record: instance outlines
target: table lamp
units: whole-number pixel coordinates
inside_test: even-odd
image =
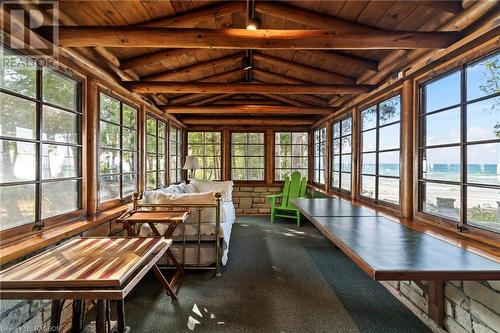
[[[194,170],[198,169],[199,167],[198,158],[195,156],[186,156],[185,162],[182,168],[184,170],[188,170],[188,179],[191,179],[194,175]]]

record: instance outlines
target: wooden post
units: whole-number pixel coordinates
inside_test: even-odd
[[[428,288],[428,314],[431,319],[437,324],[441,327],[444,327],[444,281],[440,280],[434,281],[429,281]]]
[[[231,165],[230,161],[231,157],[231,149],[230,145],[231,139],[231,134],[229,129],[224,129],[222,132],[222,140],[221,159],[222,157],[221,166],[222,166],[221,175],[222,180],[231,180]]]
[[[325,175],[325,189],[328,193],[331,189],[331,172],[332,168],[331,161],[332,153],[331,155],[332,144],[331,146],[332,133],[331,129],[333,122],[334,121],[330,120],[326,122],[326,141],[325,146],[326,154]]]
[[[87,183],[87,208],[88,214],[92,215],[96,214],[98,205],[97,174],[97,141],[98,139],[97,134],[99,112],[99,103],[98,98],[99,94],[95,80],[89,77],[87,78],[86,95],[87,99],[86,104],[87,125],[86,138],[86,151],[85,151],[87,167],[86,166],[87,177],[86,181]]]
[[[146,127],[147,111],[144,105],[141,105],[139,111],[139,133],[138,131],[139,139],[139,179],[138,190],[142,192],[145,190],[146,176]]]
[[[274,180],[274,147],[275,146],[274,139],[274,132],[272,129],[268,129],[265,133],[265,175],[266,185],[271,186]]]
[[[352,143],[352,152],[351,159],[352,163],[351,170],[351,199],[354,200],[358,197],[359,191],[359,179],[360,175],[359,156],[360,147],[359,149],[360,125],[360,119],[358,110],[355,108],[353,108],[352,113],[352,129],[351,133]]]
[[[413,121],[414,117],[413,108],[414,105],[413,100],[413,80],[407,80],[403,82],[402,97],[402,120],[401,161],[400,165],[401,183],[401,210],[403,218],[408,218],[412,216],[413,210],[413,137]]]

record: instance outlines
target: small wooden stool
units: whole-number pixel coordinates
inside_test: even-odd
[[[115,221],[123,224],[124,229],[126,229],[128,236],[136,236],[139,229],[136,227],[144,223],[148,223],[155,236],[162,236],[169,240],[176,228],[186,220],[189,214],[189,210],[156,211],[145,211],[133,210],[128,212],[127,212]],[[153,267],[153,271],[162,284],[169,292],[170,297],[174,300],[178,298],[173,290],[173,288],[178,279],[185,274],[183,269],[169,248],[166,252],[169,259],[172,261],[176,268],[176,272],[170,281],[166,279],[157,266]],[[168,226],[167,230],[161,235],[155,224],[167,224]]]

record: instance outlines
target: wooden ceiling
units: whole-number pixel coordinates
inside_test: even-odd
[[[379,70],[384,58],[395,56],[394,49],[444,48],[460,37],[454,32],[436,32],[445,23],[461,13],[468,4],[460,1],[278,1],[267,2],[180,0],[176,1],[162,0],[77,1],[61,0],[60,5],[60,20],[63,26],[60,30],[60,42],[62,46],[76,48],[92,59],[113,69],[125,86],[148,97],[186,123],[209,123],[208,117],[233,116],[251,117],[280,116],[303,122],[311,122],[335,110],[355,95],[368,91],[385,78],[370,79]],[[262,23],[257,31],[245,31],[249,9]],[[244,71],[244,60],[249,55],[253,68]],[[309,111],[298,112],[302,108]]]

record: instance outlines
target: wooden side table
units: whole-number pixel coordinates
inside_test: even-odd
[[[162,236],[168,240],[172,235],[176,228],[186,220],[189,214],[189,210],[155,211],[149,211],[133,210],[126,213],[116,220],[117,222],[122,223],[129,236],[137,236],[141,224],[145,223],[149,225],[155,236]],[[185,274],[183,269],[169,248],[166,252],[168,257],[172,262],[176,268],[176,272],[170,281],[167,281],[159,269],[155,269],[155,274],[164,286],[171,290],[170,295],[175,300],[177,297],[173,291],[173,287],[179,278]],[[156,226],[156,224],[165,224],[169,226],[162,235]]]

